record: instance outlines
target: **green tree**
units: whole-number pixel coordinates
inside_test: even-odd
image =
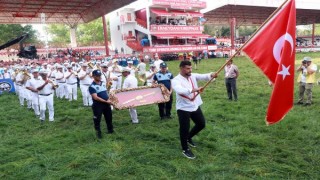
[[[61,46],[65,47],[66,45],[70,43],[70,36],[69,29],[70,29],[67,25],[59,24],[54,24],[47,26],[47,31],[51,38],[50,43],[49,41],[50,46]]]
[[[3,44],[9,41],[22,35],[28,33],[30,37],[25,40],[25,43],[30,43],[34,44],[39,42],[38,38],[37,37],[37,32],[35,31],[31,25],[27,25],[23,26],[19,24],[0,24],[0,44]]]
[[[84,24],[80,24],[77,29],[77,40],[79,45],[84,46],[100,45],[103,44],[104,40],[103,27],[103,23],[101,18],[97,18],[97,19],[88,23]]]

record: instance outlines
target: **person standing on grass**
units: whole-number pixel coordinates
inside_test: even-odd
[[[45,118],[45,115],[46,107],[48,107],[49,113],[49,121],[52,122],[54,121],[54,106],[53,91],[55,87],[53,85],[52,81],[48,79],[48,72],[46,71],[40,71],[39,75],[43,78],[39,80],[39,82],[40,86],[38,87],[37,88],[39,94],[39,98],[40,116],[40,121],[43,122],[44,122]]]
[[[138,86],[138,82],[137,78],[133,75],[130,74],[131,70],[130,68],[126,67],[122,69],[122,76],[126,79],[124,79],[122,87],[123,89],[132,88],[137,88]],[[137,115],[137,113],[136,108],[129,108],[130,117],[131,117],[132,124],[138,124],[139,122]]]
[[[192,140],[193,137],[205,128],[205,119],[201,110],[200,105],[203,103],[199,94],[197,97],[195,94],[203,92],[203,87],[198,87],[197,81],[204,80],[208,81],[212,78],[216,78],[218,74],[214,73],[202,74],[192,73],[192,65],[190,61],[181,61],[180,66],[180,72],[172,81],[172,87],[176,93],[176,107],[179,121],[180,131],[180,140],[183,151],[183,155],[190,159],[194,159],[196,157],[189,148],[188,144],[192,147],[196,147]],[[190,118],[196,124],[189,132],[190,126]],[[194,100],[193,99],[196,96]]]
[[[172,92],[171,80],[173,79],[173,74],[167,70],[167,64],[164,62],[160,64],[160,71],[155,74],[153,78],[153,83],[163,84],[169,91],[170,93],[170,99],[168,102],[164,103],[159,103],[158,106],[159,110],[159,114],[161,119],[162,120],[166,118],[170,119],[172,118],[171,115],[172,103],[173,99]]]
[[[237,101],[238,99],[237,92],[236,81],[239,75],[239,71],[237,66],[233,64],[233,60],[227,60],[227,64],[224,69],[225,75],[225,81],[228,97],[228,98],[231,102],[234,98],[234,101]],[[233,94],[233,98],[232,96]]]
[[[96,131],[96,135],[98,139],[102,139],[102,135],[100,125],[102,115],[103,113],[106,122],[107,128],[107,133],[111,134],[112,133],[114,132],[113,128],[112,119],[111,102],[109,100],[109,96],[107,92],[107,88],[105,83],[101,81],[101,76],[102,74],[100,70],[94,70],[92,73],[93,81],[91,85],[89,87],[89,92],[92,98],[93,102],[92,106],[94,127]]]
[[[309,57],[304,57],[302,64],[302,65],[296,70],[301,72],[298,77],[299,87],[299,99],[298,104],[303,104],[304,98],[304,94],[306,91],[307,100],[305,104],[303,105],[308,106],[312,104],[312,90],[313,86],[316,81],[316,77],[315,77],[317,69],[317,65],[313,64],[311,58]]]

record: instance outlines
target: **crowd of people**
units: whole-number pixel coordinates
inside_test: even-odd
[[[103,114],[106,122],[108,133],[113,133],[112,117],[113,103],[109,99],[109,92],[119,89],[134,88],[138,87],[138,81],[140,80],[144,86],[152,86],[156,84],[162,84],[167,88],[170,95],[170,99],[167,103],[158,103],[159,117],[162,120],[172,118],[173,91],[176,91],[176,106],[180,128],[180,140],[183,153],[187,158],[194,159],[195,157],[189,147],[195,147],[192,137],[202,130],[205,126],[205,120],[200,108],[202,101],[199,94],[203,91],[203,87],[198,87],[197,81],[202,80],[209,80],[218,76],[214,73],[202,74],[192,73],[192,58],[181,61],[179,74],[175,77],[168,69],[167,63],[160,59],[157,53],[152,61],[147,55],[143,58],[133,57],[129,59],[121,58],[107,58],[102,60],[73,62],[69,61],[62,63],[21,63],[6,65],[0,64],[0,79],[12,79],[16,90],[20,105],[25,106],[29,109],[33,109],[35,116],[39,118],[40,122],[44,123],[47,118],[45,116],[47,108],[49,112],[48,121],[53,122],[55,117],[54,110],[54,96],[58,99],[64,99],[70,101],[77,101],[77,97],[78,88],[80,88],[83,106],[88,107],[92,107],[94,128],[98,139],[102,138],[100,123]],[[225,76],[229,99],[237,100],[236,85],[236,79],[239,74],[238,68],[231,61],[225,68]],[[136,108],[132,106],[129,110],[132,124],[138,124],[139,120]],[[190,126],[190,119],[196,124],[189,132]],[[193,63],[199,60],[195,55]],[[145,61],[149,62],[149,67],[147,70],[147,65]]]

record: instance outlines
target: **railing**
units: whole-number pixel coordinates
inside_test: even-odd
[[[137,24],[138,24],[144,28],[148,29],[147,28],[147,22],[144,21],[144,20],[137,18],[136,19]]]

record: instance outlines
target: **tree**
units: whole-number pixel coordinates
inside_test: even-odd
[[[97,19],[88,23],[79,25],[77,31],[77,38],[79,45],[86,46],[99,45],[103,44],[104,40],[103,27],[102,19],[101,18],[97,18]]]
[[[31,25],[27,25],[23,26],[19,24],[0,24],[0,44],[3,44],[24,34],[28,33],[29,34],[29,38],[25,40],[25,43],[30,43],[34,44],[39,42],[38,38],[37,37],[37,32],[33,28]]]
[[[51,37],[50,43],[49,41],[50,46],[57,46],[64,47],[70,43],[70,36],[69,29],[70,29],[67,25],[59,24],[54,24],[47,26],[47,31]]]

